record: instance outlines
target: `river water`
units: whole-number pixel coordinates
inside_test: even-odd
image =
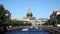
[[[48,31],[44,30],[41,28],[35,29],[37,28],[31,28],[27,31],[21,31],[21,29],[10,31],[4,33],[6,34],[50,34]]]

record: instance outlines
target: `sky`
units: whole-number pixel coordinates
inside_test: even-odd
[[[51,15],[53,11],[58,10],[60,10],[60,0],[0,0],[0,4],[3,4],[5,9],[9,10],[11,14],[11,18],[14,19],[24,17],[26,17],[27,12],[30,8],[31,12],[32,10],[33,16],[34,17],[38,18],[36,19],[41,18],[50,18],[50,14]]]

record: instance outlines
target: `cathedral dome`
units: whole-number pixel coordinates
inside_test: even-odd
[[[32,17],[32,11],[29,9],[27,13],[27,17],[30,16]]]

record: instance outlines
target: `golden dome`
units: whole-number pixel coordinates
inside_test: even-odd
[[[60,10],[56,10],[56,15],[59,15],[60,14]]]
[[[57,16],[58,14],[59,16],[60,12],[57,12]]]
[[[32,11],[29,9],[27,13],[27,17],[30,16],[32,17]]]

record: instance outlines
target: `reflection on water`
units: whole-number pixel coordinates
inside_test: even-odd
[[[29,28],[29,30],[27,31],[21,31],[21,29],[17,30],[9,31],[10,32],[5,32],[5,34],[51,34],[49,32],[44,30],[41,28],[35,29],[37,28]]]

